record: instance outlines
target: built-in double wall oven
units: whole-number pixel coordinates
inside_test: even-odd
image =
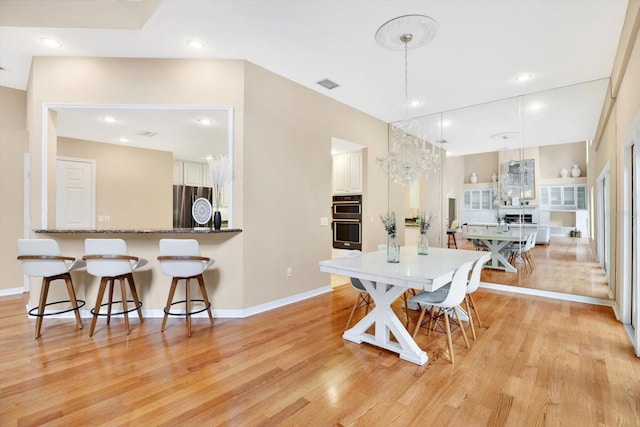
[[[332,214],[333,244],[333,248],[344,249],[361,250],[362,246],[362,195],[333,195]]]

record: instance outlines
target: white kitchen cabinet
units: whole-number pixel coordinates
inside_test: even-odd
[[[586,184],[570,184],[568,185],[546,185],[540,186],[540,210],[563,211],[587,210]]]
[[[202,186],[202,176],[203,164],[199,163],[191,162],[183,162],[183,184],[189,186]]]
[[[490,210],[494,209],[493,203],[496,196],[496,189],[475,189],[471,190],[464,190],[464,199],[463,210]]]
[[[183,162],[178,161],[174,161],[173,164],[173,184],[176,185],[182,185],[183,183]]]
[[[362,155],[361,151],[347,153],[339,154],[333,156],[333,193],[337,194],[362,193]]]

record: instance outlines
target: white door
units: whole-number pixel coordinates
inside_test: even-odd
[[[56,200],[56,229],[90,229],[95,228],[95,161],[90,160],[58,158],[56,164],[57,177]]]

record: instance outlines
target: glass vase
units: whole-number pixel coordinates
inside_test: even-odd
[[[429,253],[429,248],[428,239],[426,233],[421,233],[418,235],[417,248],[417,254],[420,255],[428,255]]]
[[[389,235],[388,243],[387,248],[387,262],[392,263],[399,263],[400,253],[400,248],[397,241],[397,237],[394,235]]]

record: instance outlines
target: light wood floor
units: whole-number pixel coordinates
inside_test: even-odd
[[[369,346],[344,341],[341,337],[356,292],[348,285],[312,299],[241,320],[216,319],[212,328],[206,319],[195,319],[193,337],[186,338],[184,319],[172,318],[165,333],[159,332],[161,319],[147,319],[142,325],[133,320],[131,336],[124,335],[122,320],[114,320],[108,328],[102,319],[93,338],[88,337],[88,320],[84,330],[76,330],[72,319],[45,319],[42,338],[34,341],[34,322],[24,314],[24,297],[0,297],[0,426],[58,425],[205,426],[393,426],[503,426],[561,425],[566,426],[640,426],[640,363],[621,324],[615,320],[611,308],[480,289],[475,297],[485,325],[470,349],[465,348],[459,333],[454,336],[455,368],[448,362],[445,335],[419,333],[417,343],[429,353],[429,363],[421,367],[400,359],[394,354]]]
[[[536,268],[532,271],[526,271],[521,264],[516,264],[518,272],[512,273],[491,269],[484,269],[481,276],[481,281],[542,290],[566,293],[604,299],[611,299],[609,288],[602,269],[597,262],[586,238],[577,238],[552,236],[549,245],[537,245],[532,249],[532,254],[536,261]],[[473,245],[458,233],[458,247],[462,249],[473,249]]]

